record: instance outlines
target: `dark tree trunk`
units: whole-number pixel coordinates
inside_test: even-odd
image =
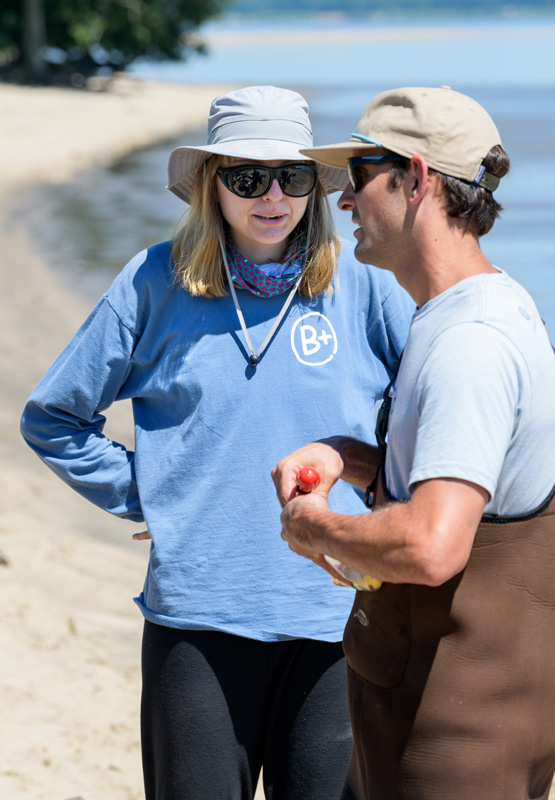
[[[40,83],[46,79],[47,70],[42,51],[46,41],[46,30],[43,0],[23,0],[23,57],[26,81]]]

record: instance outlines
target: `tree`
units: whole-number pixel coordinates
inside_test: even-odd
[[[0,15],[0,64],[16,66],[28,81],[42,81],[47,72],[68,73],[77,69],[85,74],[94,72],[100,67],[122,69],[138,56],[146,56],[157,59],[183,59],[191,50],[202,51],[204,46],[193,34],[203,21],[220,14],[231,0],[23,0],[3,0]]]
[[[46,30],[42,0],[24,0],[23,9],[22,51],[25,62],[25,69],[30,81],[37,82],[44,80],[46,72],[46,66],[44,61],[43,52],[46,41]]]

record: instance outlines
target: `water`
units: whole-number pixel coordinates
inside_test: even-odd
[[[487,257],[522,283],[534,297],[554,342],[555,332],[555,120],[555,17],[441,24],[420,22],[414,25],[330,25],[300,22],[290,25],[235,24],[223,22],[206,26],[205,33],[213,48],[208,58],[195,57],[188,63],[136,64],[133,71],[142,76],[183,82],[246,85],[250,83],[270,83],[299,89],[309,101],[316,144],[348,139],[369,99],[378,92],[396,85],[449,85],[474,97],[493,115],[514,165],[511,174],[503,180],[496,196],[505,208],[502,218],[481,242]],[[205,128],[181,136],[178,141],[132,154],[110,169],[84,173],[78,181],[60,191],[52,203],[57,226],[42,234],[47,253],[55,261],[71,264],[75,285],[97,293],[135,252],[154,242],[170,237],[184,204],[164,189],[168,154],[175,144],[203,144],[206,135]],[[335,212],[336,221],[342,236],[353,237],[350,215]]]
[[[383,24],[367,22],[332,24],[312,20],[292,23],[250,23],[216,22],[206,25],[201,32],[210,49],[210,57],[193,56],[185,63],[150,64],[138,60],[132,68],[137,74],[180,82],[199,83],[218,83],[223,80],[247,84],[255,82],[297,87],[340,88],[377,86],[379,90],[407,84],[439,85],[444,84],[504,86],[533,85],[555,85],[553,46],[555,39],[555,13],[552,17],[448,22],[429,21],[409,24]]]

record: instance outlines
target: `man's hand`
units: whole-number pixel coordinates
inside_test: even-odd
[[[330,574],[334,583],[344,586],[353,586],[347,581],[324,559],[324,554],[311,541],[308,520],[314,511],[328,512],[326,498],[314,491],[306,494],[300,494],[292,498],[286,505],[281,515],[282,529],[282,537],[288,544],[292,551],[312,561]]]
[[[150,540],[151,538],[150,534],[149,534],[148,530],[144,531],[143,531],[133,534],[132,539],[135,540]]]
[[[282,531],[282,538],[288,542],[290,549],[297,553],[313,560],[321,555],[321,551],[312,542],[307,523],[313,511],[320,511],[327,512],[328,508],[326,498],[314,492],[306,494],[300,494],[292,498],[286,505],[281,515]]]
[[[323,498],[326,507],[325,502],[330,489],[343,474],[343,460],[337,450],[325,440],[318,442],[311,443],[295,451],[281,460],[272,471],[272,478],[276,487],[277,497],[283,509],[289,501],[299,495],[299,489],[296,482],[296,478],[300,469],[304,467],[312,467],[320,474],[320,484],[308,496],[315,496]]]

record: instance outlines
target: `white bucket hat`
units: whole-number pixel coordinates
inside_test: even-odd
[[[263,161],[269,160],[306,161],[307,157],[299,151],[303,148],[312,148],[313,140],[307,104],[301,95],[293,91],[272,86],[251,86],[216,97],[212,102],[208,122],[208,145],[177,147],[170,155],[168,167],[168,189],[186,202],[190,202],[190,196],[196,170],[213,154]],[[343,191],[348,182],[347,169],[318,164],[319,178],[325,192]]]

